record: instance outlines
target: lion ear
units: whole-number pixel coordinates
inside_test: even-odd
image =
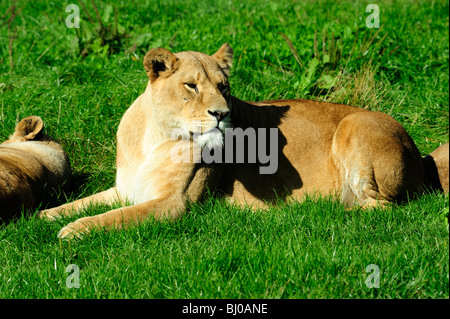
[[[17,125],[13,134],[13,137],[19,138],[23,138],[25,140],[34,140],[39,139],[44,128],[44,124],[41,118],[36,116],[30,116],[21,120]]]
[[[217,52],[212,55],[212,56],[216,61],[219,65],[221,69],[223,69],[227,76],[229,76],[231,67],[232,66],[233,50],[229,44],[225,42],[220,48]]]
[[[179,59],[171,52],[166,49],[162,48],[151,49],[151,50],[147,52],[144,58],[143,64],[149,78],[150,82],[152,82],[158,78],[163,72],[169,72],[173,73],[178,67]]]

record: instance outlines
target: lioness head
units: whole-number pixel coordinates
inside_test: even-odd
[[[159,125],[167,130],[181,129],[193,135],[194,139],[203,146],[215,147],[223,145],[223,135],[225,128],[231,127],[230,116],[230,90],[228,79],[232,62],[232,48],[226,43],[215,53],[211,56],[203,53],[190,51],[180,52],[175,54],[163,48],[151,49],[144,58],[144,66],[149,79],[149,86],[153,107],[152,112]]]

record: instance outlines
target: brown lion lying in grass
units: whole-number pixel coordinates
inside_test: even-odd
[[[41,118],[34,116],[30,116],[21,120],[16,127],[14,133],[10,136],[8,140],[0,144],[0,219],[6,221],[18,215],[22,209],[27,209],[37,207],[46,195],[45,192],[60,186],[71,177],[71,170],[68,157],[58,142],[43,133],[44,124]]]

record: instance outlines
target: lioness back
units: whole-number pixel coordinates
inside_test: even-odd
[[[236,99],[231,113],[233,124],[243,127],[277,127],[278,163],[277,170],[272,174],[263,175],[257,173],[261,162],[251,166],[247,164],[238,164],[228,165],[222,186],[225,193],[237,202],[260,205],[277,200],[290,198],[301,199],[307,194],[336,195],[340,198],[350,206],[358,202],[357,197],[361,198],[360,205],[368,202],[367,196],[356,190],[362,187],[362,182],[375,183],[369,176],[374,173],[374,168],[370,164],[365,167],[368,175],[364,177],[357,174],[351,175],[352,171],[343,166],[342,158],[337,155],[338,152],[354,153],[355,159],[352,159],[353,170],[358,171],[364,163],[364,158],[368,158],[380,151],[380,145],[387,144],[392,147],[396,145],[411,152],[416,169],[413,175],[421,175],[410,187],[412,192],[425,182],[420,154],[412,141],[398,122],[386,115],[346,105],[313,101],[304,99],[244,103]],[[366,134],[365,140],[356,142],[348,139],[343,143],[337,139],[336,134],[349,129],[341,127],[343,119],[348,118],[351,114],[354,118],[355,128],[364,118],[376,126],[388,126],[387,130],[374,130]],[[395,161],[395,158],[387,158],[384,164],[389,171],[389,161]],[[357,183],[350,186],[347,182],[349,177]],[[359,194],[348,194],[349,187]],[[390,141],[392,136],[400,136],[403,138]],[[350,149],[355,144],[359,145],[357,150]],[[381,194],[371,194],[382,199]],[[377,167],[377,174],[383,168]],[[399,196],[406,195],[403,190]],[[360,132],[354,136],[362,136]],[[382,135],[380,140],[377,132]],[[394,168],[399,171],[404,168]]]

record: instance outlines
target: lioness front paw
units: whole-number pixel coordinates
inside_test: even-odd
[[[61,239],[71,239],[76,238],[81,239],[85,235],[89,233],[93,228],[97,227],[96,220],[95,222],[95,217],[83,217],[69,224],[61,229],[57,236]]]
[[[48,210],[43,210],[38,212],[36,215],[38,218],[42,219],[46,219],[50,221],[52,221],[56,219],[61,217],[61,214],[54,209],[46,209]]]

